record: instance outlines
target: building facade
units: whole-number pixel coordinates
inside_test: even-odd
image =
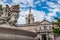
[[[34,28],[36,29],[32,28],[33,31],[34,29],[37,34],[36,38],[37,36],[37,40],[55,40],[55,37],[53,32],[52,27],[54,27],[53,23],[48,21],[44,18],[44,20],[38,23],[39,22],[35,23],[29,25],[33,25],[31,26],[36,25],[36,28]],[[32,22],[33,21],[34,23],[33,19],[32,21],[29,21],[30,22]],[[32,15],[31,18],[33,18]],[[29,20],[29,18],[27,19]],[[29,14],[28,13],[28,15],[29,15]],[[28,23],[28,24],[29,24],[30,23]],[[27,29],[28,29],[28,28],[27,27]],[[30,28],[29,27],[29,29],[30,29]]]
[[[55,38],[53,37],[55,37],[53,32],[52,31],[52,27],[54,27],[51,22],[47,21],[48,20],[43,20],[38,27],[40,28],[37,30],[37,35],[38,39],[43,40],[55,40]]]

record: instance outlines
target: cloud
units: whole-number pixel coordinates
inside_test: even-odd
[[[56,13],[50,13],[47,15],[51,17],[52,16],[56,16]]]
[[[46,6],[40,7],[43,8],[47,8],[50,12],[46,15],[46,19],[50,21],[53,19],[50,17],[55,16],[56,16],[56,12],[60,12],[60,0],[56,1],[59,3],[57,4],[56,4],[52,2],[50,2],[46,0],[36,0],[38,1],[32,0],[12,0],[12,3],[10,4],[6,1],[8,0],[2,0],[4,1],[0,0],[0,5],[1,3],[4,7],[7,3],[10,7],[11,6],[17,4],[21,5],[20,6],[20,15],[18,16],[20,16],[18,20],[18,23],[22,24],[25,23],[26,20],[25,19],[26,15],[29,13],[28,8],[30,6],[33,8],[35,8],[35,5],[40,5],[41,6],[40,2],[41,3],[42,2],[46,2],[46,3],[49,7],[49,8]],[[43,11],[39,11],[35,9],[32,9],[31,11],[34,16],[36,22],[37,21],[42,21],[44,19],[44,15],[47,14]],[[35,1],[35,2],[34,3],[34,1]],[[53,8],[53,9],[52,10],[52,8]]]
[[[48,13],[48,15],[46,17],[47,20],[50,21],[54,21],[52,17],[57,16],[57,14],[52,12],[53,13]]]
[[[33,14],[35,21],[42,21],[44,18],[45,12],[41,11],[39,11],[32,9],[31,12]],[[24,23],[25,25],[26,21],[26,18],[25,20],[27,14],[28,15],[29,14],[29,10],[26,11],[22,11],[20,12],[20,16],[18,20],[18,24],[23,24]]]
[[[13,4],[18,4],[22,3],[22,5],[26,5],[26,4],[30,6],[33,6],[34,2],[34,0],[13,0]]]
[[[49,20],[53,21],[51,20],[56,21],[52,19],[52,16],[57,16],[56,12],[60,12],[60,5],[58,4],[56,4],[52,2],[47,1],[46,4],[51,8],[46,8],[50,11],[47,16],[47,20]]]
[[[57,0],[58,4],[60,4],[60,0]]]
[[[55,13],[56,12],[60,12],[60,5],[58,4],[52,3],[54,2],[48,2],[47,0],[46,4],[51,8],[48,8],[50,12],[51,11]],[[54,9],[51,9],[52,8]]]
[[[7,3],[10,7],[11,5],[6,1],[8,0],[0,0],[0,6],[1,4],[4,8]]]
[[[5,3],[4,2],[0,0],[0,4],[4,6],[5,6]]]

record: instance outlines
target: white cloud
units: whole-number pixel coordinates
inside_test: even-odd
[[[58,4],[52,3],[54,2],[48,2],[47,0],[46,4],[50,7],[52,7],[47,9],[52,12],[47,15],[55,15],[56,17],[56,12],[60,12],[60,6],[59,8],[60,5]],[[51,9],[52,8],[54,9]]]
[[[22,3],[26,5],[27,4],[31,6],[33,6],[33,1],[35,0],[13,0],[13,4],[18,4]]]
[[[32,8],[31,13],[33,14],[35,21],[42,21],[44,18],[45,13],[42,11],[33,10]],[[25,23],[26,19],[25,21],[26,14],[27,16],[29,14],[29,10],[25,11],[21,11],[20,16],[18,20],[18,23],[21,24],[25,24],[26,22]]]
[[[37,1],[36,3],[35,1],[35,4],[39,4],[40,2],[41,1]]]
[[[60,12],[60,5],[58,4],[56,4],[52,2],[47,1],[46,4],[51,8],[47,8],[50,12],[49,14],[48,12],[47,18],[46,16],[47,20],[52,21],[52,16],[57,16],[56,12]],[[52,8],[54,9],[51,9]],[[55,21],[55,20],[54,19],[54,21]]]
[[[57,5],[56,4],[52,2],[46,1],[46,4],[50,6],[48,7],[57,8]]]
[[[5,3],[0,0],[0,4],[4,6],[5,6]]]
[[[34,0],[12,0],[12,3],[10,4],[6,2],[6,0],[4,0],[2,1],[2,0],[0,0],[0,4],[2,4],[4,7],[6,4],[10,5],[10,6],[15,4],[19,4],[22,10],[21,10],[21,12],[20,12],[20,17],[19,17],[18,23],[22,24],[25,23],[25,18],[26,16],[25,15],[28,14],[29,12],[27,9],[25,10],[25,9],[22,9],[22,8],[29,7],[29,6],[35,7],[35,5],[34,4],[37,4],[41,6],[40,4],[40,2],[43,2],[46,1],[46,4],[49,5],[49,7],[54,8],[54,9],[51,9],[46,7],[43,7],[43,8],[47,8],[49,11],[51,11],[51,13],[48,13],[48,15],[46,17],[47,20],[51,21],[51,16],[56,16],[56,13],[57,11],[60,12],[60,5],[59,6],[60,2],[58,1],[59,4],[55,4],[53,2],[49,2],[47,0],[38,0],[38,1],[34,2]],[[44,19],[45,12],[42,11],[33,10],[33,9],[31,11],[33,14],[35,19],[35,21],[42,21]],[[23,3],[22,5],[21,3]],[[27,11],[26,11],[27,10]]]
[[[60,0],[57,0],[58,4],[60,4]]]
[[[53,21],[52,17],[57,16],[57,14],[55,13],[48,13],[48,16],[47,14],[46,19],[49,21]]]
[[[10,6],[12,6],[8,3],[7,2],[7,0],[0,0],[0,6],[1,4],[4,8],[6,5],[7,4]]]
[[[52,21],[52,17],[51,19],[52,16],[57,16],[56,12],[60,12],[60,5],[58,4],[54,4],[56,3],[50,2],[45,0],[47,5],[51,8],[46,7],[42,7],[42,8],[46,8],[51,12],[49,13],[48,14],[46,17],[47,20]],[[39,4],[40,1],[37,1],[36,4]],[[43,1],[44,3],[44,0]],[[54,9],[51,9],[52,8]]]
[[[51,17],[52,16],[56,16],[56,13],[50,13],[47,15]]]
[[[46,19],[50,21],[51,21],[51,16],[56,16],[56,11],[59,11],[58,8],[59,10],[58,5],[57,7],[54,3],[46,1],[48,2],[47,3],[50,7],[54,8],[55,9],[50,9],[48,8],[51,12],[52,10],[52,13],[49,13],[47,17],[46,15]],[[45,13],[41,11],[33,10],[31,10],[34,16],[36,22],[37,21],[42,21],[44,18]],[[18,4],[22,2],[24,4],[20,4],[21,7],[25,7],[29,6],[29,5],[33,7],[34,5],[33,1],[35,0],[15,0],[12,2]],[[24,23],[24,25],[26,20],[25,19],[26,16],[25,15],[29,13],[28,9],[27,11],[23,9],[22,11],[21,9],[20,16],[18,21],[21,25],[22,24]],[[39,4],[41,1],[39,0],[36,2],[34,3]],[[47,0],[42,0],[42,3],[43,2]],[[46,8],[48,7],[44,7]],[[54,7],[52,7],[52,6],[53,6]]]
[[[46,16],[46,20],[50,21],[51,22],[52,21],[51,16]]]
[[[60,5],[58,4],[52,3],[54,2],[48,2],[47,0],[46,4],[50,6],[49,7],[53,8],[54,9],[49,9],[48,7],[49,11],[55,12],[53,13],[60,12]]]

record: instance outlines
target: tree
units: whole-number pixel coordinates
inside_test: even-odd
[[[3,9],[2,8],[2,5],[0,5],[0,13]]]
[[[53,18],[57,21],[56,22],[52,22],[56,25],[57,25],[58,28],[52,27],[53,32],[58,36],[60,36],[60,19],[56,17]]]

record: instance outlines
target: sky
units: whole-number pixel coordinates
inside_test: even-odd
[[[19,18],[17,22],[19,24],[25,24],[26,22],[26,18],[25,20],[26,17],[29,13],[29,7],[31,7],[31,12],[33,15],[36,23],[36,21],[41,21],[45,18],[43,17],[47,18],[45,19],[49,21],[54,21],[54,17],[53,19],[54,16],[60,18],[60,0],[0,0],[0,4],[3,5],[4,8],[7,3],[10,7],[11,6],[17,4],[21,5],[20,6],[20,9]],[[44,16],[44,15],[45,15],[46,16]]]

